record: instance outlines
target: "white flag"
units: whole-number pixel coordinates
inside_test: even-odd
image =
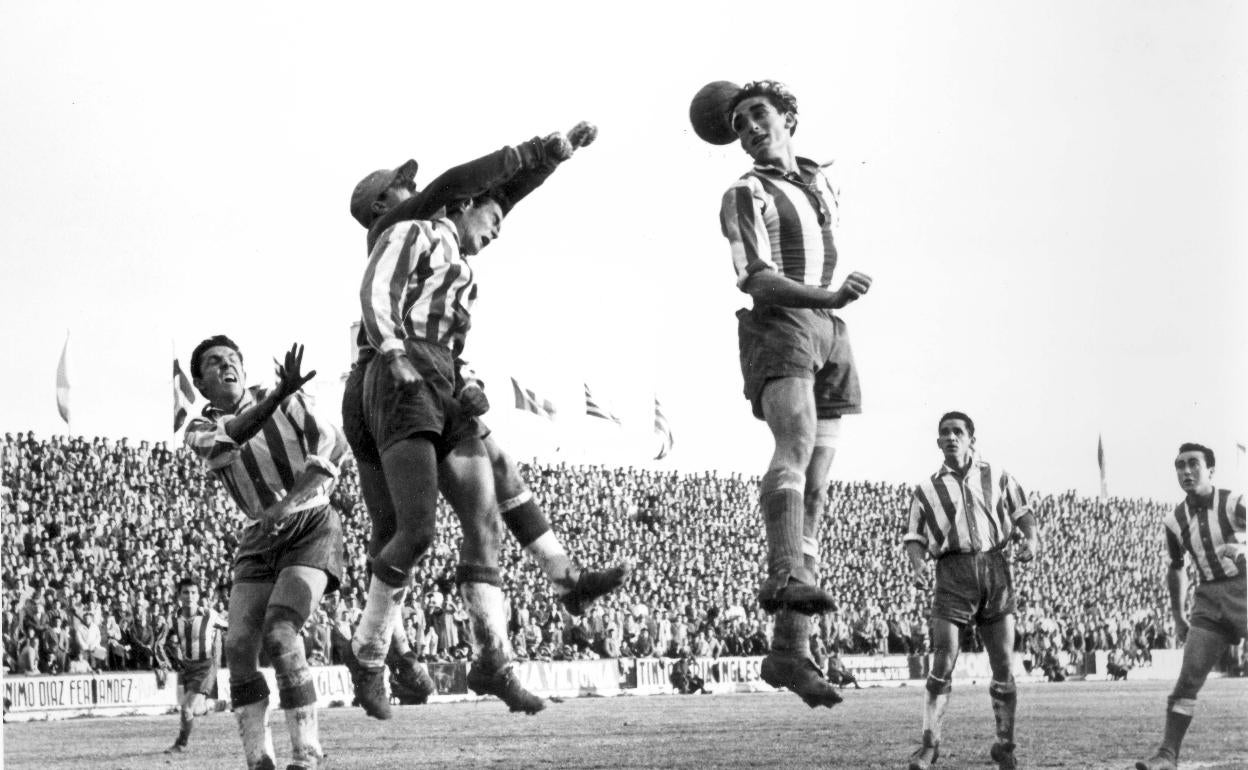
[[[69,425],[70,421],[69,393],[70,387],[69,381],[68,350],[69,336],[68,331],[57,370],[56,394],[58,411],[63,420]]]

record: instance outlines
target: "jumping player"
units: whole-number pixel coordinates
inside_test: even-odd
[[[413,177],[418,165],[410,160],[395,169],[372,172],[357,185],[351,197],[351,213],[368,231],[370,252],[381,235],[394,223],[432,217],[455,199],[489,190],[505,216],[517,202],[542,183],[577,148],[592,143],[597,131],[590,123],[580,123],[565,138],[558,134],[508,147],[443,173],[422,191],[416,191]],[[476,421],[492,470],[501,516],[527,553],[539,562],[568,611],[580,615],[591,602],[619,586],[627,578],[630,564],[622,563],[604,571],[582,570],[570,559],[523,480],[514,461],[498,445],[487,428]],[[357,460],[363,496],[373,524],[368,553],[374,557],[396,531],[396,515],[376,444],[367,429],[363,405],[364,373],[375,352],[360,329],[360,356],[347,379],[343,400],[344,428]],[[399,660],[396,675],[418,693],[432,692],[432,683],[411,652],[397,618],[390,618],[392,638],[389,661]],[[474,418],[489,409],[482,385],[460,359],[456,358],[456,394],[466,415]],[[376,689],[377,674],[348,657],[359,690]],[[383,719],[388,710],[375,695],[370,713]]]
[[[835,600],[819,586],[818,523],[828,505],[828,478],[843,415],[861,411],[858,378],[844,320],[834,313],[864,295],[871,286],[870,276],[852,272],[838,290],[829,289],[837,262],[838,194],[820,165],[796,154],[792,139],[798,125],[797,100],[781,83],[763,80],[743,86],[724,106],[729,133],[755,163],[723,196],[720,213],[722,232],[729,242],[739,289],[753,298],[753,308],[738,310],[740,357],[745,393],[755,417],[766,421],[776,445],[759,489],[768,549],[768,571],[759,593],[760,607],[775,614],[773,645],[761,666],[761,678],[772,686],[791,689],[812,707],[834,705],[842,700],[812,657],[808,642],[813,615],[833,609]]]
[[[184,442],[222,482],[249,521],[243,528],[233,568],[226,653],[230,674],[230,693],[249,770],[270,770],[276,766],[268,724],[269,688],[258,667],[262,645],[272,663],[292,745],[292,760],[287,770],[315,770],[323,755],[317,729],[316,693],[299,632],[324,592],[336,589],[342,577],[343,544],[341,520],[328,498],[348,451],[339,433],[310,410],[299,389],[316,374],[301,375],[303,348],[295,344],[286,355],[273,388],[247,387],[242,355],[235,342],[219,334],[197,344],[190,361],[194,385],[209,402],[202,414],[188,425]]]
[[[1186,498],[1162,521],[1170,559],[1166,580],[1178,640],[1185,643],[1180,673],[1172,694],[1168,697],[1164,733],[1160,748],[1149,760],[1136,762],[1136,770],[1172,770],[1177,767],[1181,744],[1194,714],[1197,696],[1212,668],[1230,647],[1248,636],[1248,607],[1245,556],[1245,534],[1246,506],[1244,494],[1214,487],[1215,454],[1211,449],[1196,443],[1182,443],[1173,466]],[[1185,556],[1189,554],[1199,576],[1189,620],[1184,616],[1187,587]]]
[[[927,770],[938,760],[943,717],[951,692],[951,678],[958,655],[961,630],[974,622],[982,636],[992,672],[989,691],[996,722],[996,739],[989,753],[1002,770],[1016,768],[1014,733],[1016,689],[1010,665],[1014,646],[1016,599],[1004,549],[1019,532],[1022,539],[1014,557],[1020,562],[1030,561],[1040,550],[1035,520],[1023,490],[1012,476],[975,455],[975,424],[962,412],[948,412],[939,419],[937,443],[945,459],[939,471],[914,489],[904,544],[916,585],[925,589],[931,585],[931,567],[925,556],[935,561],[935,587],[931,613],[932,643],[932,666],[926,685],[922,746],[911,756],[909,770]]]
[[[170,621],[165,641],[171,664],[177,671],[177,681],[182,690],[179,694],[180,731],[175,741],[164,753],[181,753],[187,749],[195,717],[205,712],[205,698],[213,694],[216,683],[219,633],[228,626],[215,612],[199,606],[200,591],[194,579],[184,576],[177,584],[178,611]]]
[[[369,230],[369,251],[384,228],[403,219],[427,219],[458,196],[500,187],[499,201],[505,217],[522,198],[542,183],[566,157],[557,134],[504,149],[445,172],[421,192],[415,189],[416,162],[411,160],[392,170],[379,170],[364,177],[353,192],[351,210],[356,219]],[[581,569],[569,556],[522,477],[514,460],[502,450],[492,433],[478,420],[491,465],[502,519],[527,554],[536,561],[551,583],[557,596],[571,614],[580,616],[594,600],[622,585],[632,566],[624,562],[602,571]],[[374,351],[361,343],[361,361],[353,369],[344,392],[344,425],[360,426],[360,388],[363,368]],[[462,361],[457,360],[459,395],[476,417],[489,410],[483,384]],[[368,508],[392,520],[387,491],[378,490],[371,467],[363,471],[370,481],[362,486]],[[596,127],[582,122],[568,132],[567,143],[572,150],[589,145],[596,136]],[[361,446],[358,429],[347,431],[357,458],[374,454]]]

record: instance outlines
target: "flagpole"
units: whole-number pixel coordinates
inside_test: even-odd
[[[176,390],[179,385],[174,377],[173,386],[171,391],[172,405],[175,415],[178,407]],[[171,359],[177,362],[176,343],[173,337],[170,338],[171,352]],[[170,436],[169,446],[174,446],[176,441],[177,429],[175,426]]]

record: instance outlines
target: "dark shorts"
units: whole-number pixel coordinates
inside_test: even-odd
[[[238,551],[233,567],[233,582],[274,583],[282,570],[288,567],[303,566],[324,570],[329,579],[324,593],[329,593],[337,589],[342,579],[344,543],[341,521],[337,510],[328,505],[297,513],[275,534],[265,534],[259,525],[247,526],[243,531]]]
[[[1230,645],[1237,644],[1241,639],[1248,638],[1248,582],[1243,574],[1237,577],[1199,584],[1195,589],[1193,607],[1189,622],[1192,627],[1198,627],[1222,635]]]
[[[213,695],[216,685],[217,667],[215,659],[208,659],[183,661],[184,668],[178,675],[178,682],[186,694],[199,693],[209,696]]]
[[[751,403],[755,417],[763,420],[762,397],[764,388],[770,380],[791,377],[812,379],[818,418],[827,419],[861,412],[861,393],[850,342],[844,322],[829,310],[784,308],[770,305],[762,305],[737,311],[740,361],[744,382],[744,395]]]
[[[344,384],[342,411],[343,431],[348,444],[357,460],[374,464],[380,464],[380,455],[377,446],[368,430],[367,421],[364,409],[364,382],[368,361],[374,357],[372,350],[366,350],[353,365]]]
[[[932,617],[947,620],[961,627],[973,623],[979,626],[991,625],[1004,617],[1015,613],[1016,601],[1009,568],[1003,550],[977,554],[949,554],[941,557],[936,564],[935,590],[931,612]]]
[[[372,436],[379,453],[383,453],[396,442],[422,436],[433,443],[439,459],[443,458],[462,441],[478,437],[479,427],[475,419],[463,413],[455,396],[455,372],[452,354],[446,348],[419,340],[406,340],[406,354],[424,380],[413,389],[396,388],[389,366],[383,356],[376,356],[367,364],[363,384],[363,408],[368,433]]]

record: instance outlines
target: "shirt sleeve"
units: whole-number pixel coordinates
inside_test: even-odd
[[[1179,570],[1183,568],[1184,564],[1184,550],[1179,538],[1176,534],[1169,526],[1164,526],[1167,549],[1170,559],[1169,565],[1171,569]]]
[[[747,280],[758,271],[777,269],[770,250],[770,242],[764,217],[765,205],[754,184],[747,178],[738,181],[724,193],[721,203],[720,217],[722,233],[729,242],[738,288],[742,288]]]
[[[912,495],[908,518],[908,524],[903,539],[903,543],[910,542],[916,542],[926,547],[929,541],[926,532],[926,525],[924,517],[923,505],[917,487]]]
[[[1013,521],[1016,522],[1027,514],[1033,512],[1025,492],[1017,481],[1008,473],[1002,472],[1001,487],[1002,500]]]
[[[428,233],[417,221],[409,226],[396,226],[387,232],[373,249],[360,290],[363,327],[371,346],[380,353],[384,354],[392,350],[403,351],[403,310],[407,292],[407,280],[419,255],[430,248],[431,242]]]
[[[184,444],[212,470],[217,470],[228,466],[236,460],[241,450],[240,446],[226,433],[224,420],[212,420],[205,418],[195,418],[188,425],[184,435]]]

